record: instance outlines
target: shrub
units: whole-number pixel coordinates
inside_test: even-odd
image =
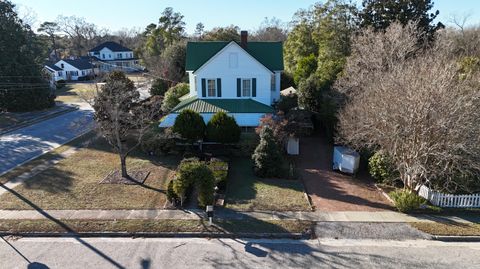
[[[215,185],[220,189],[225,189],[228,173],[228,163],[219,159],[213,158],[208,162],[208,166],[209,168],[212,172],[215,179]]]
[[[188,189],[190,189],[195,183],[198,189],[198,202],[201,207],[212,204],[214,197],[214,193],[215,179],[212,172],[204,162],[200,162],[198,159],[193,158],[182,160],[177,170],[177,176],[173,184],[173,191],[180,199],[183,205],[184,197]]]
[[[169,184],[168,182],[167,193],[166,192],[168,201],[172,202],[172,203],[178,200],[179,198],[177,194],[175,193],[174,188],[174,180],[170,180]]]
[[[395,180],[395,179],[399,177],[399,173],[395,168],[392,159],[387,155],[379,151],[369,158],[369,171],[372,177],[378,182],[391,182]]]
[[[152,128],[152,130],[148,131],[145,135],[142,141],[141,148],[144,152],[148,154],[152,154],[158,156],[163,154],[167,154],[175,150],[176,145],[175,140],[176,136],[175,135],[170,128],[168,128],[162,131],[158,130],[158,128]]]
[[[187,191],[192,185],[195,181],[194,169],[197,162],[193,162],[183,160],[177,168],[176,177],[173,184],[173,190],[180,199],[182,205]]]
[[[284,168],[284,161],[280,151],[276,142],[275,142],[272,129],[267,126],[264,126],[260,134],[260,143],[256,148],[252,157],[254,163],[255,175],[262,177],[278,177],[282,176]]]
[[[150,89],[150,94],[153,95],[158,95],[163,96],[167,92],[169,85],[170,84],[166,81],[162,79],[155,79]]]
[[[238,142],[240,138],[241,130],[233,117],[229,116],[224,112],[217,112],[209,121],[206,127],[206,138],[211,141],[222,143],[231,143]]]
[[[285,113],[285,114],[289,112],[292,109],[298,106],[298,98],[296,94],[290,94],[286,96],[281,96],[281,97],[277,105],[278,110],[279,110]]]
[[[167,90],[166,94],[165,92],[165,97],[163,101],[161,109],[165,112],[169,112],[180,102],[179,98],[189,93],[189,84],[185,83],[180,83],[176,85]]]
[[[20,88],[0,89],[0,111],[20,112],[25,111],[30,111],[39,110],[55,106],[55,96],[47,84],[45,84],[45,87],[40,88],[40,86],[35,88]]]
[[[196,140],[204,138],[205,129],[206,127],[202,117],[198,112],[187,109],[181,112],[177,117],[175,121],[174,125],[172,129],[175,132],[179,134],[184,138],[192,142]]]
[[[390,192],[389,195],[395,203],[395,207],[401,212],[407,212],[420,208],[421,204],[426,204],[426,200],[422,197],[419,196],[413,192],[410,191],[405,189],[401,189],[403,190],[398,190]]]
[[[196,181],[198,189],[198,202],[200,207],[205,207],[208,205],[213,205],[214,201],[214,194],[215,180],[214,176],[212,172],[204,162],[202,162],[196,167],[195,171]]]

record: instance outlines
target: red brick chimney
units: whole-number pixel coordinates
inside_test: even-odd
[[[248,32],[246,31],[241,31],[241,44],[240,42],[241,47],[245,49],[247,48]]]

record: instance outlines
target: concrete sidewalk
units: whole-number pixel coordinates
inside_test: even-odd
[[[265,220],[306,220],[320,222],[366,222],[389,223],[425,222],[448,221],[460,223],[465,223],[480,222],[480,216],[475,218],[464,218],[460,216],[417,215],[409,215],[391,211],[373,212],[352,212],[348,211],[338,212],[239,212],[220,209],[215,213],[215,217],[221,219],[231,219],[238,220],[251,218]],[[47,216],[57,219],[73,219],[77,220],[82,219],[94,220],[131,219],[198,219],[207,217],[203,210],[46,210],[41,212],[34,210],[0,210],[0,220],[17,219],[43,219]]]

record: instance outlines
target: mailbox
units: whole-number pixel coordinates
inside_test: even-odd
[[[213,205],[210,205],[206,206],[206,209],[207,217],[212,218],[214,214],[214,209]]]

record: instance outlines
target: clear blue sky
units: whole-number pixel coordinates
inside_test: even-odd
[[[84,17],[88,21],[94,23],[100,27],[109,29],[113,31],[125,28],[139,27],[143,30],[149,23],[157,23],[161,13],[165,7],[171,7],[184,15],[188,34],[192,33],[197,22],[203,22],[207,30],[215,26],[238,25],[241,29],[255,30],[265,17],[271,18],[275,17],[284,22],[289,22],[296,11],[301,8],[306,8],[318,1],[312,0],[190,0],[83,0],[76,1],[62,0],[11,0],[18,6],[21,13],[28,11],[36,16],[36,23],[34,30],[42,21],[53,21],[59,15]],[[462,16],[469,15],[468,24],[480,24],[480,0],[435,0],[435,9],[440,10],[439,20],[448,23],[452,15]],[[361,0],[353,1],[360,4]]]

